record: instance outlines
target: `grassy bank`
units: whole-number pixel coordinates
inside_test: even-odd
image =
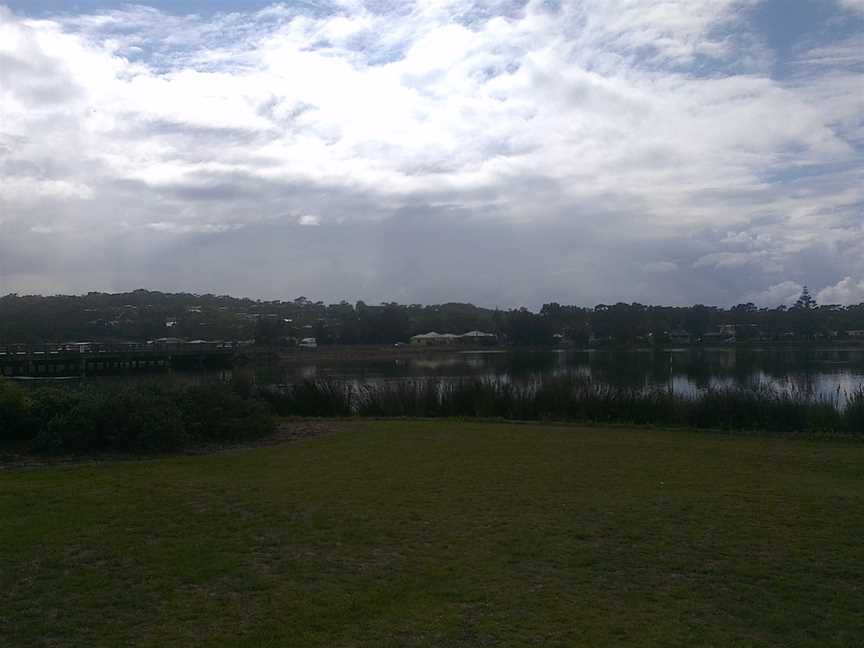
[[[864,632],[864,478],[864,447],[856,444],[713,436],[696,433],[498,424],[442,422],[354,422],[340,432],[278,447],[238,450],[216,455],[0,472],[0,643],[11,646],[395,646],[859,646]]]

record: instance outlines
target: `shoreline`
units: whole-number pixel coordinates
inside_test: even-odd
[[[617,346],[583,347],[554,345],[537,346],[432,346],[352,345],[323,345],[316,348],[277,348],[255,347],[249,355],[256,358],[267,356],[288,364],[311,361],[326,362],[353,361],[368,361],[420,357],[425,355],[469,353],[490,353],[615,352],[651,352],[712,351],[746,350],[750,351],[769,350],[826,350],[847,351],[864,350],[864,342],[851,342],[846,344],[798,343],[777,342],[773,343],[741,343],[722,345]]]

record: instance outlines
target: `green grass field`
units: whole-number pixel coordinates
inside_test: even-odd
[[[864,444],[749,438],[685,432],[450,422],[366,422],[347,424],[338,432],[279,446],[235,450],[210,455],[0,471],[0,645],[5,646],[464,646],[864,646]]]

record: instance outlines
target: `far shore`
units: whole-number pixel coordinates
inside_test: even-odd
[[[316,348],[282,347],[271,347],[259,346],[252,349],[251,354],[256,356],[267,355],[286,363],[309,362],[375,361],[417,357],[432,354],[507,352],[562,352],[621,351],[664,352],[685,350],[788,349],[855,350],[864,349],[864,341],[851,340],[839,342],[789,342],[779,341],[743,342],[721,345],[711,344],[671,345],[613,345],[588,347],[575,345],[517,346],[500,345],[494,346],[469,346],[451,345],[429,346],[404,344],[356,345],[322,345]]]

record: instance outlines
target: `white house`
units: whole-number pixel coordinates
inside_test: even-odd
[[[431,332],[410,337],[410,341],[412,345],[436,346],[456,344],[475,345],[486,345],[493,344],[498,338],[493,334],[475,330],[460,335],[445,333],[447,334],[440,334],[436,332]]]
[[[453,344],[456,342],[457,336],[452,334],[440,334],[434,331],[428,333],[416,335],[410,338],[410,342],[412,345],[435,346]]]

